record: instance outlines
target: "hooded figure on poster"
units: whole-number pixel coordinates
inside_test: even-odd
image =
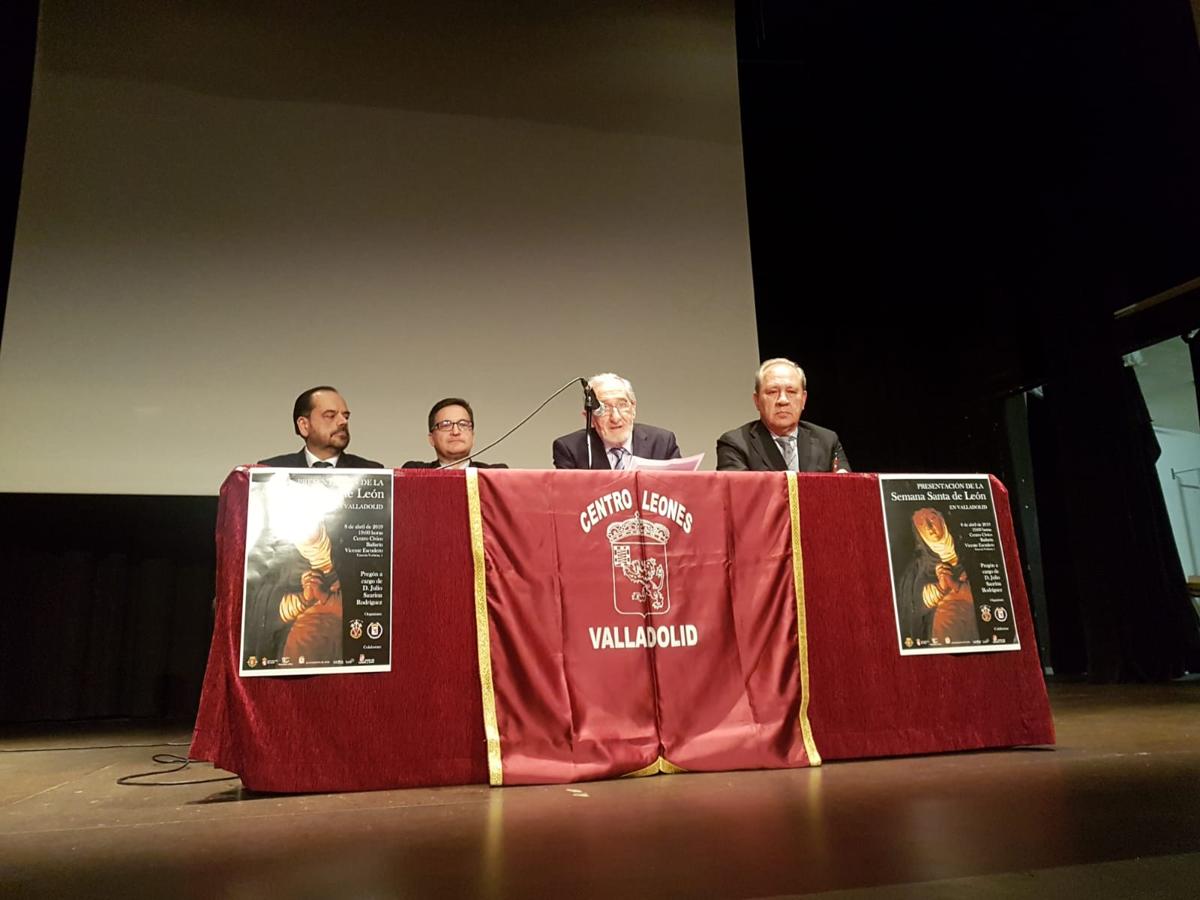
[[[271,540],[254,548],[250,562],[252,590],[247,598],[245,653],[261,659],[306,659],[312,661],[340,661],[342,653],[342,582],[333,562],[332,544],[325,525],[321,523],[313,534],[291,541]]]
[[[916,644],[955,645],[978,642],[979,636],[973,584],[982,584],[972,552],[956,544],[952,533],[938,509],[923,507],[912,514],[913,555],[898,581],[899,618],[902,638],[911,638]]]
[[[287,659],[291,663],[340,663],[343,655],[343,577],[356,571],[344,558],[339,515],[334,512],[341,492],[323,477],[276,476],[265,486],[263,507],[266,517],[259,538],[247,549],[244,654],[262,661]],[[354,598],[356,585],[346,584]]]

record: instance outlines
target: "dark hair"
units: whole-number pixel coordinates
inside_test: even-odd
[[[337,393],[337,389],[328,385],[321,385],[309,389],[303,392],[296,398],[293,409],[292,422],[294,430],[297,435],[301,434],[296,420],[301,417],[308,417],[314,405],[313,396],[318,391],[331,391]]]
[[[471,422],[474,424],[474,414],[470,404],[465,399],[452,397],[441,400],[434,404],[429,413],[428,418],[428,428],[429,432],[433,431],[435,426],[437,413],[448,406],[455,405],[461,406],[467,410]]]

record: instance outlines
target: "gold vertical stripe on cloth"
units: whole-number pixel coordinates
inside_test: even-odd
[[[502,786],[503,780],[500,739],[498,728],[490,650],[490,635],[487,602],[483,530],[478,481],[478,469],[470,467],[465,470],[469,513],[469,521],[474,573],[474,597],[478,659],[488,760],[489,782],[492,786]]]
[[[650,776],[658,774],[680,774],[687,773],[688,770],[671,763],[664,758],[660,756],[656,761],[640,769],[623,774],[621,778],[629,778]]]
[[[804,580],[804,572],[800,525],[797,476],[794,472],[786,472],[789,501],[792,561],[795,587],[801,696],[799,723],[807,756],[811,766],[821,765],[821,758],[816,746],[808,717],[808,710],[810,695],[810,683],[808,657],[807,626]]]

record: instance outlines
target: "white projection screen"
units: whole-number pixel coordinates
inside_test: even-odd
[[[445,395],[469,398],[477,411],[477,448],[501,434],[571,377],[616,370],[636,385],[639,421],[674,429],[684,454],[703,452],[712,469],[717,435],[754,417],[751,395],[757,355],[739,120],[732,2],[317,3],[156,0],[43,0],[22,189],[0,364],[7,450],[0,490],[15,492],[212,495],[233,466],[300,448],[289,421],[294,395],[321,382],[339,386],[353,411],[351,450],[391,466],[433,457],[424,432],[429,405]],[[527,468],[548,468],[552,439],[580,427],[580,390],[571,388],[484,459]]]

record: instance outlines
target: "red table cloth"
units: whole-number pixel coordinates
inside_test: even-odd
[[[701,542],[690,557],[674,553],[669,574],[677,607],[727,567],[725,611],[699,624],[707,654],[684,666],[666,650],[595,654],[554,644],[554,629],[542,628],[540,648],[551,652],[521,665],[555,665],[563,648],[582,665],[612,666],[612,659],[649,652],[652,664],[639,688],[652,702],[631,735],[620,735],[559,710],[559,720],[576,729],[575,739],[546,740],[558,732],[551,724],[533,741],[567,748],[558,760],[538,750],[526,761],[517,736],[505,733],[504,695],[520,700],[507,664],[500,666],[505,680],[493,687],[502,733],[487,738],[476,626],[476,572],[465,472],[395,470],[391,672],[239,679],[238,670],[248,475],[239,468],[223,484],[217,526],[217,616],[191,755],[238,774],[249,789],[282,792],[341,791],[486,782],[498,783],[575,780],[644,771],[799,765],[834,760],[1053,743],[1054,737],[1005,491],[993,478],[992,486],[1019,633],[1021,651],[900,657],[877,478],[870,475],[802,475],[787,479],[784,473],[481,472],[476,499],[484,519],[510,526],[475,534],[484,547],[488,578],[480,580],[493,608],[503,602],[504,577],[553,589],[576,556],[565,530],[584,531],[577,497],[628,489],[636,498],[686,493]],[[735,552],[787,531],[789,480],[801,583],[796,586],[769,561],[728,563]],[[707,714],[696,704],[714,666],[740,666],[719,690],[729,695]],[[756,592],[766,603],[758,634],[748,633],[740,598]],[[613,530],[612,542],[659,540],[654,528],[626,525]],[[488,662],[501,661],[513,643],[492,622]],[[684,546],[683,513],[658,506],[677,546]],[[760,659],[772,629],[795,653]],[[591,531],[630,519],[610,502]],[[583,735],[607,734],[618,750],[583,748]],[[658,624],[652,617],[623,616],[626,625]],[[548,531],[532,526],[538,514],[553,524]],[[551,554],[546,535],[557,531],[555,550]],[[728,635],[713,632],[723,615]],[[504,779],[496,763],[507,755]],[[567,603],[562,618],[578,617]]]

